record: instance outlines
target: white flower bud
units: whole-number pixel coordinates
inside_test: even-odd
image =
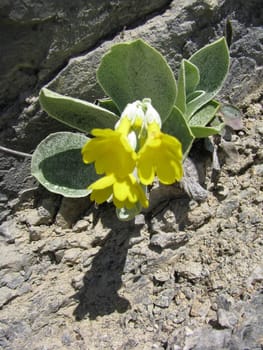
[[[151,102],[146,101],[145,104],[147,107],[147,109],[145,113],[145,120],[147,124],[149,124],[153,122],[156,122],[160,127],[160,129],[162,124],[161,119],[159,114],[156,110],[152,105]]]
[[[135,102],[127,104],[127,105],[123,111],[120,118],[128,118],[132,123],[133,124],[137,118],[142,120],[143,122],[144,118],[144,113],[142,107],[142,103],[139,101],[135,101]]]

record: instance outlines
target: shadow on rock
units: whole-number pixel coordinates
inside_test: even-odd
[[[129,301],[119,296],[118,291],[122,284],[121,276],[122,276],[128,250],[130,237],[139,234],[139,227],[135,227],[134,222],[120,222],[111,211],[111,218],[102,218],[104,227],[111,227],[111,231],[100,244],[101,248],[93,260],[91,269],[85,274],[83,287],[73,297],[80,303],[74,311],[75,320],[81,320],[88,316],[91,319],[96,319],[97,316],[102,316],[110,314],[116,311],[123,314],[130,306]]]

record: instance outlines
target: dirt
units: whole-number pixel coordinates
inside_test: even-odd
[[[218,147],[218,156],[221,167],[220,171],[213,168],[212,156],[206,149],[203,141],[195,144],[191,156],[198,166],[201,183],[207,191],[207,198],[200,203],[181,192],[175,199],[162,192],[149,212],[140,215],[132,222],[118,222],[111,204],[103,205],[97,208],[87,199],[75,200],[62,199],[43,190],[33,191],[34,197],[21,203],[16,203],[14,211],[0,227],[1,258],[0,265],[0,347],[7,350],[96,349],[184,349],[263,349],[262,292],[263,266],[262,214],[263,192],[262,178],[263,172],[263,156],[262,147],[263,129],[262,106],[260,96],[253,96],[241,106],[244,126],[243,130],[231,133],[231,139],[221,141]]]

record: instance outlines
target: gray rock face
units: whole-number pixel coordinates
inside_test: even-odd
[[[33,0],[29,1],[14,0],[10,1],[1,1],[0,8],[0,25],[1,45],[0,72],[1,85],[0,96],[0,106],[5,106],[20,94],[21,98],[37,84],[45,82],[73,56],[88,50],[97,44],[99,40],[120,30],[124,27],[167,5],[169,1],[165,0],[143,1],[134,0],[124,1],[116,1],[94,0],[86,2],[82,0],[73,1],[37,1]]]
[[[242,303],[242,311],[240,310],[233,316],[234,313],[227,312],[223,313],[220,309],[219,323],[221,327],[226,328],[219,330],[212,330],[208,327],[199,328],[187,334],[186,341],[184,349],[191,350],[189,349],[204,350],[231,349],[260,349],[262,345],[262,326],[262,304],[262,295],[258,295],[249,302]],[[245,317],[245,320],[237,325],[238,321],[237,317],[241,318]],[[236,325],[235,329],[231,332],[228,328],[232,328]],[[258,308],[257,312],[255,314],[255,308]],[[244,311],[244,314],[240,313]]]
[[[222,92],[223,96],[234,103],[238,102],[254,90],[261,84],[262,73],[262,56],[258,54],[262,49],[261,43],[263,34],[258,21],[254,18],[258,2],[246,6],[246,13],[241,6],[237,9],[234,1],[228,1],[227,4],[219,1],[204,0],[200,2],[192,1],[177,1],[171,3],[170,8],[166,10],[165,15],[155,16],[143,25],[131,30],[126,30],[122,36],[116,36],[113,40],[103,43],[94,51],[70,61],[69,65],[52,81],[50,87],[58,92],[91,100],[101,96],[101,90],[95,82],[95,74],[91,71],[96,69],[102,56],[113,43],[125,40],[130,40],[140,37],[163,53],[176,75],[178,67],[182,58],[188,58],[197,50],[209,42],[226,33],[226,15],[232,20],[233,40],[230,51],[232,59],[229,77]],[[255,47],[251,39],[253,34],[260,42]],[[245,85],[241,82],[245,79],[250,83]],[[85,80],[89,80],[90,84],[83,85]]]
[[[0,227],[0,240],[2,240],[9,244],[15,242],[16,230],[17,232],[16,224],[11,219],[10,221],[6,221],[1,224]]]

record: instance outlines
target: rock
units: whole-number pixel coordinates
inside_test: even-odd
[[[249,277],[248,276],[247,282],[248,286],[252,285],[256,283],[261,283],[263,280],[263,265],[259,265],[257,266],[256,266]]]
[[[185,191],[189,196],[189,197],[198,202],[203,202],[207,199],[208,195],[208,191],[201,186],[200,181],[200,175],[198,171],[197,167],[195,163],[192,159],[188,157],[185,161],[184,164],[184,175],[181,181],[180,180],[180,184]]]
[[[134,237],[130,238],[129,243],[129,247],[131,247],[142,242],[144,239],[145,238],[141,236],[139,237]]]
[[[236,315],[232,312],[227,311],[223,309],[218,309],[217,312],[217,321],[220,326],[224,328],[228,328],[233,329],[236,325],[238,323],[238,319]]]
[[[143,214],[139,214],[135,216],[135,225],[144,225],[145,223],[145,216]]]
[[[225,159],[226,164],[230,166],[234,164],[238,163],[239,157],[240,157],[238,151],[236,144],[233,142],[228,142],[223,139],[222,139],[220,143],[220,149],[223,150],[226,156],[226,161]]]
[[[19,287],[23,284],[24,280],[24,278],[20,273],[16,272],[10,272],[6,274],[1,278],[0,286],[6,286],[11,289],[15,289]]]
[[[64,255],[62,261],[62,262],[66,263],[66,264],[71,266],[78,263],[80,261],[81,253],[81,249],[77,248],[73,248],[65,250]]]
[[[8,198],[7,195],[4,194],[0,192],[0,204],[3,205],[1,204],[6,204],[8,202]]]
[[[8,246],[8,249],[4,246],[1,247],[0,262],[0,270],[6,269],[6,270],[14,272],[18,272],[28,268],[33,261],[32,257],[26,254],[22,254],[18,252],[14,246],[12,245],[13,246]]]
[[[154,304],[162,308],[168,308],[172,301],[176,293],[175,289],[169,288],[164,290],[163,290],[154,301]]]
[[[64,256],[65,252],[66,251],[62,249],[60,250],[56,250],[54,254],[55,255],[55,259],[56,263],[60,263],[62,260]]]
[[[67,242],[64,238],[60,237],[56,237],[50,241],[48,241],[46,245],[42,248],[41,253],[44,254],[50,252],[54,252],[60,250],[65,249],[68,247],[68,243]]]
[[[29,238],[31,242],[33,241],[37,241],[41,240],[41,239],[43,235],[43,229],[39,227],[35,226],[30,226],[29,229]]]
[[[72,339],[69,333],[65,332],[62,334],[61,341],[64,346],[65,346],[69,347],[71,344],[73,340]]]
[[[0,239],[2,238],[6,243],[10,244],[15,242],[16,235],[18,231],[18,229],[15,221],[13,220],[9,220],[4,222],[0,225]]]
[[[85,211],[90,205],[90,203],[89,199],[85,197],[83,198],[68,198],[64,197],[62,200],[61,205],[58,212],[56,216],[56,224],[61,227],[64,228],[71,228]]]
[[[11,213],[11,210],[9,209],[5,210],[1,210],[0,213],[0,223],[4,221]]]
[[[169,280],[171,275],[171,271],[167,270],[169,269],[164,269],[164,267],[160,266],[160,269],[156,270],[158,271],[155,271],[153,275],[156,281],[163,282],[165,282]]]
[[[74,232],[79,232],[86,231],[89,225],[89,222],[83,219],[82,219],[78,221],[77,222],[74,226],[73,229]]]
[[[11,210],[4,210],[7,208],[8,196],[0,192],[0,223],[4,221],[9,214],[10,214]],[[1,175],[1,170],[0,169],[0,173]],[[0,177],[1,179],[1,176]]]
[[[235,210],[239,208],[240,202],[238,196],[231,196],[233,197],[226,200],[218,207],[217,212],[216,214],[218,218],[227,218],[231,216],[234,211]]]
[[[202,274],[203,268],[201,263],[188,261],[187,263],[183,264],[184,263],[179,263],[175,265],[175,270],[177,274],[186,278],[193,281],[202,278]]]
[[[5,286],[0,288],[0,309],[9,302],[13,299],[18,296],[18,292]]]
[[[252,169],[252,173],[255,175],[260,176],[262,177],[263,175],[263,164],[257,164],[259,165],[254,165]]]
[[[218,183],[217,186],[217,190],[218,194],[220,197],[220,199],[224,199],[228,196],[229,192],[229,189],[225,186],[222,184]]]
[[[81,233],[74,233],[69,237],[67,241],[69,246],[73,248],[76,248],[89,249],[92,239],[92,238],[88,233],[84,232],[79,232]]]
[[[1,192],[8,195],[8,204],[5,208],[5,212],[17,209],[19,205],[20,199],[18,198],[20,191],[34,187],[35,181],[32,177],[30,173],[30,157],[21,157],[15,158],[6,153],[2,154],[0,150],[0,164]],[[0,132],[1,145],[6,142],[6,136],[2,135],[2,132]],[[4,132],[8,130],[10,131],[10,127],[3,126]],[[30,143],[32,140],[32,135],[29,135],[27,139]],[[22,150],[19,144],[14,149]],[[0,117],[0,125],[5,118]],[[1,170],[3,171],[3,175],[1,177]],[[10,121],[10,114],[8,118]]]
[[[217,297],[217,307],[218,309],[222,309],[226,311],[229,311],[232,303],[229,297],[222,294],[219,294]]]
[[[186,244],[189,239],[189,238],[186,234],[173,232],[175,233],[161,232],[163,233],[155,234],[151,237],[150,244],[154,247],[158,247],[162,249],[169,248],[175,249],[185,244]]]
[[[191,332],[187,334],[185,343],[184,350],[189,350],[193,349],[197,350],[201,350],[224,349],[230,349],[229,345],[231,344],[231,330],[216,330],[209,327],[204,327],[202,328],[198,328]]]
[[[41,217],[40,217],[37,209],[34,209],[30,211],[27,216],[27,223],[32,226],[36,226],[41,225]]]
[[[158,212],[160,203],[182,196],[183,191],[179,186],[178,184],[171,185],[169,186],[165,186],[158,182],[153,185],[149,194],[149,207],[146,209],[144,209],[144,212],[152,212],[155,208]]]
[[[92,263],[94,256],[98,253],[99,249],[99,247],[94,247],[96,248],[90,248],[90,249],[83,252],[81,258],[81,262],[84,268],[85,268],[89,267]]]
[[[39,215],[44,218],[45,216],[46,220],[45,224],[49,224],[52,223],[59,204],[59,200],[58,196],[54,195],[47,198],[45,198],[41,201],[41,205],[38,208]]]
[[[193,317],[200,317],[205,318],[210,310],[211,304],[209,300],[200,300],[197,298],[196,297],[193,301],[190,311],[190,315]]]
[[[204,203],[190,211],[188,215],[189,224],[192,229],[196,229],[200,227],[206,223],[211,218],[212,214],[211,208],[210,208],[208,203]]]
[[[32,226],[48,225],[52,223],[53,217],[53,209],[51,212],[46,208],[43,206],[41,206],[36,209],[32,209],[28,214],[27,219],[28,224]]]
[[[245,302],[243,305],[242,314],[242,318],[238,325],[235,329],[233,335],[234,340],[238,344],[239,348],[238,349],[252,348],[259,349],[262,347],[263,321],[263,294],[258,294],[253,297],[251,301]]]
[[[254,200],[255,204],[259,204],[263,202],[263,194],[259,194]]]
[[[137,0],[131,0],[120,3],[114,0],[110,5],[107,1],[102,1],[98,4],[92,2],[84,5],[80,0],[74,1],[74,7],[69,3],[65,3],[61,6],[51,1],[43,2],[32,0],[25,3],[20,0],[13,2],[3,2],[0,6],[1,25],[0,32],[5,34],[5,39],[2,44],[2,48],[5,53],[1,60],[0,76],[4,86],[9,88],[0,88],[0,106],[13,100],[22,92],[33,88],[38,80],[43,81],[49,79],[58,68],[62,67],[69,58],[81,52],[88,50],[104,37],[121,29],[132,22],[141,18],[155,10],[168,4],[168,0],[155,0],[142,3]],[[16,55],[12,50],[16,46]],[[19,38],[15,35],[19,32]]]
[[[83,273],[82,273],[78,274],[79,275],[73,277],[71,281],[71,284],[75,290],[78,290],[83,287],[84,283],[84,278],[85,274]]]
[[[27,293],[32,292],[32,287],[31,283],[24,283],[18,288],[17,292],[18,290],[18,295],[20,296]]]

